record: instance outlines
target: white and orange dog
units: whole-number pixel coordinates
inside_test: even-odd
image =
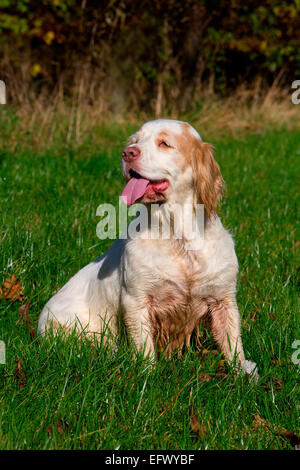
[[[184,236],[179,240],[171,235],[169,239],[154,239],[143,237],[116,240],[105,254],[79,271],[67,284],[48,301],[41,314],[38,327],[38,334],[44,334],[50,325],[55,329],[61,326],[68,330],[75,328],[94,335],[103,332],[104,325],[108,325],[113,335],[117,335],[120,314],[128,334],[135,344],[146,355],[153,356],[156,348],[171,352],[185,344],[189,345],[192,332],[204,316],[208,316],[214,337],[228,361],[236,357],[241,367],[249,373],[255,372],[255,364],[245,360],[241,338],[240,317],[235,297],[238,264],[231,235],[225,230],[216,212],[224,191],[224,185],[219,166],[214,157],[211,145],[203,142],[196,130],[187,123],[174,120],[159,119],[145,123],[139,131],[130,138],[129,144],[122,153],[122,168],[127,184],[122,195],[130,206],[137,201],[145,204],[149,211],[152,203],[160,205],[162,218],[175,205],[191,204],[194,208],[198,203],[205,206],[204,238],[201,244],[186,249]]]

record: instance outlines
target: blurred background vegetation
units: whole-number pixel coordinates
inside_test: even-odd
[[[35,96],[42,93],[46,97],[55,90],[62,96],[70,97],[79,90],[91,103],[101,96],[104,108],[119,112],[130,106],[137,106],[159,115],[161,110],[175,107],[183,113],[200,100],[204,89],[224,95],[241,85],[252,82],[259,76],[265,86],[271,85],[275,79],[290,83],[300,75],[300,25],[299,20],[300,0],[285,1],[277,0],[230,0],[97,0],[1,0],[0,24],[1,68],[1,78],[9,83],[8,92],[12,101],[21,102],[28,98],[28,93]]]
[[[300,0],[283,1],[279,0],[230,0],[47,0],[0,0],[0,78],[7,84],[7,102],[19,117],[16,140],[20,139],[22,132],[34,131],[37,143],[57,137],[66,142],[80,141],[101,121],[136,121],[156,117],[183,118],[204,129],[213,129],[219,132],[254,130],[261,128],[279,126],[298,127],[297,106],[291,104],[291,83],[300,77]]]

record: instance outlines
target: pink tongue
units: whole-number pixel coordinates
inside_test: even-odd
[[[145,194],[146,189],[149,182],[149,180],[141,178],[134,178],[134,177],[129,180],[122,193],[122,199],[125,204],[130,205],[134,204],[134,202]]]

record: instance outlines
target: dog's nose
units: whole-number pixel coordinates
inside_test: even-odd
[[[138,147],[132,146],[128,146],[130,147],[125,148],[122,153],[122,157],[126,162],[130,162],[138,158],[140,154],[140,151]]]

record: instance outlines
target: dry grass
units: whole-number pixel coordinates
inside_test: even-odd
[[[122,126],[126,125],[139,126],[142,122],[159,117],[167,117],[189,121],[206,138],[224,134],[233,136],[262,132],[273,128],[300,129],[300,122],[298,118],[299,109],[291,101],[292,89],[280,87],[280,76],[267,90],[262,83],[262,79],[258,79],[249,87],[243,85],[228,97],[222,98],[213,93],[211,88],[202,91],[199,100],[190,111],[183,113],[178,110],[176,104],[160,107],[160,112],[151,114],[140,109],[138,104],[133,104],[133,96],[128,96],[127,103],[120,99],[120,107],[116,105],[117,90],[112,91],[112,86],[97,83],[83,70],[81,75],[77,74],[69,98],[65,97],[63,87],[58,83],[51,94],[43,90],[36,94],[28,82],[19,83],[12,78],[9,82],[8,103],[12,103],[13,115],[18,117],[14,124],[14,131],[5,137],[6,143],[13,148],[21,140],[39,148],[47,147],[55,141],[65,144],[79,145],[88,138],[96,143],[101,142],[101,133],[95,131],[99,125],[114,123]],[[158,109],[154,98],[153,109]],[[164,104],[168,101],[164,96]]]
[[[291,130],[300,128],[299,115],[299,110],[296,105],[292,104],[289,90],[284,90],[277,87],[272,87],[264,92],[258,92],[254,89],[241,88],[228,98],[223,100],[213,97],[204,101],[204,105],[200,113],[190,113],[195,126],[205,130],[210,134],[216,133],[227,134],[234,136],[240,134],[259,133],[265,130],[284,127]]]

